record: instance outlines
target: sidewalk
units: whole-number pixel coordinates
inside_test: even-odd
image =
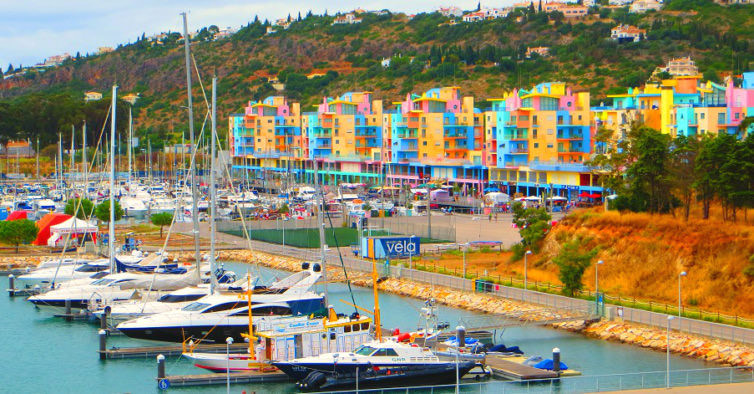
[[[668,389],[665,388],[617,391],[610,393],[644,393],[648,392],[657,393],[665,393],[700,394],[706,394],[710,393],[719,394],[727,394],[750,393],[754,392],[754,383],[731,383],[727,384],[705,385],[682,387],[675,387]]]

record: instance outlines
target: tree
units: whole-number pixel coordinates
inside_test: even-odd
[[[694,185],[698,200],[702,202],[703,219],[709,219],[711,201],[716,195],[720,196],[720,189],[721,169],[726,160],[728,153],[733,150],[736,142],[735,137],[725,133],[713,137],[707,136],[701,140],[700,150],[695,163],[695,169],[697,176]]]
[[[97,219],[103,222],[109,222],[110,218],[110,201],[111,200],[107,199],[100,204],[96,206],[95,211],[95,215]],[[118,201],[116,199],[114,206],[114,215],[116,221],[121,219],[124,213]]]
[[[169,212],[165,212],[163,213],[159,213],[151,215],[150,219],[153,225],[160,226],[160,238],[164,237],[163,236],[163,230],[164,226],[172,224],[173,218],[173,214]]]
[[[513,248],[514,253],[513,258],[515,260],[520,259],[527,249],[537,252],[540,243],[550,229],[551,223],[550,224],[551,216],[542,208],[524,208],[522,202],[518,201],[513,203],[512,209],[513,211],[513,222],[519,230],[522,241]]]
[[[289,213],[290,209],[288,205],[289,204],[283,203],[278,210],[278,213],[284,214]]]
[[[696,137],[679,136],[673,142],[671,148],[671,156],[670,160],[669,173],[673,188],[679,196],[684,207],[684,218],[688,222],[693,194],[693,187],[696,176],[696,168],[695,164],[699,151],[699,143]]]
[[[19,244],[31,242],[37,238],[38,229],[33,221],[26,219],[19,220],[7,221],[0,222],[0,241],[9,244],[14,245],[17,254],[19,250]]]
[[[581,252],[582,241],[579,237],[564,243],[559,253],[552,261],[559,267],[559,278],[563,286],[563,295],[573,296],[583,288],[582,278],[585,271],[591,264],[592,260],[598,251],[598,249],[594,248],[587,252]]]
[[[14,70],[12,63],[11,65],[10,63],[5,73],[6,74],[11,74]]]
[[[626,194],[630,201],[629,208],[634,211],[667,212],[672,205],[670,190],[671,185],[668,170],[670,159],[670,137],[651,128],[641,125],[633,125],[629,133],[629,151],[627,159],[630,164],[625,172],[628,183],[628,188]]]
[[[92,215],[94,210],[94,204],[88,199],[81,199],[75,198],[69,200],[66,204],[64,211],[66,215],[75,216],[80,219],[85,220],[89,219]]]

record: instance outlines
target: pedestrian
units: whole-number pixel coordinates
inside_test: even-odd
[[[498,220],[498,212],[495,212],[495,222],[499,221]]]
[[[489,215],[489,222],[493,221],[492,220],[492,212],[490,212]]]

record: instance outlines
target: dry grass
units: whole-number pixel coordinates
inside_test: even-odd
[[[681,216],[602,212],[598,209],[577,211],[559,223],[545,241],[541,253],[529,257],[527,273],[529,282],[548,282],[559,285],[558,268],[550,261],[559,251],[562,243],[579,235],[586,241],[586,247],[599,247],[599,253],[595,259],[606,262],[599,269],[600,290],[612,296],[633,297],[640,300],[660,302],[675,305],[678,300],[678,275],[682,271],[689,273],[682,280],[683,305],[724,314],[754,317],[754,282],[742,273],[754,251],[754,225],[743,223],[722,222],[720,208],[714,208],[710,220],[700,220],[695,212],[687,223]],[[467,273],[474,276],[486,273],[493,279],[523,278],[524,260],[510,262],[511,252],[467,253]],[[417,263],[444,269],[461,274],[463,262],[461,254],[446,253],[437,260],[427,260]],[[585,289],[594,290],[594,269],[590,267],[584,275]]]
[[[548,260],[558,252],[560,241],[578,236],[589,239],[588,245],[601,248],[597,258],[606,261],[600,269],[600,288],[608,294],[626,296],[669,303],[677,303],[678,275],[682,270],[689,274],[682,279],[683,299],[685,305],[695,304],[702,309],[754,317],[754,284],[742,273],[754,251],[753,227],[747,224],[723,222],[716,218],[705,220],[693,218],[688,221],[668,215],[653,215],[645,214],[585,211],[577,213],[560,222],[546,242],[543,253]],[[585,283],[591,288],[594,283],[594,275],[585,275]]]

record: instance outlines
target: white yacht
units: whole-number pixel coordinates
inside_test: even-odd
[[[115,301],[121,301],[131,299],[138,289],[165,290],[174,290],[189,286],[198,284],[197,275],[195,269],[183,274],[171,274],[121,273],[108,275],[85,285],[77,286],[64,286],[39,295],[32,296],[28,300],[38,307],[55,311],[61,311],[65,310],[66,301],[70,301],[72,311],[95,310],[101,308]]]
[[[19,276],[15,281],[24,288],[32,288],[36,286],[45,287],[50,287],[53,281],[56,283],[62,283],[72,280],[89,278],[96,273],[108,270],[110,264],[106,258],[93,261],[80,260],[82,264],[69,264],[57,266],[58,265],[39,269],[33,271]]]

